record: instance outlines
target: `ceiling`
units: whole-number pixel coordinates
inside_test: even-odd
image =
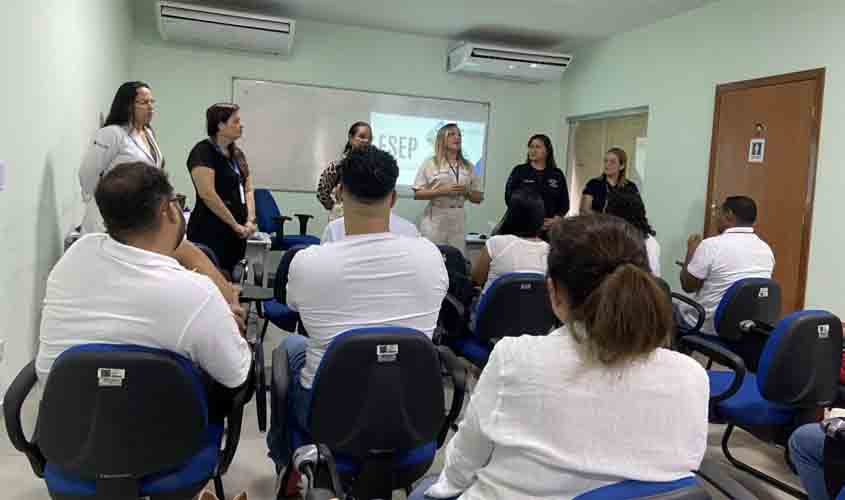
[[[692,10],[717,0],[522,0],[516,1],[494,0],[350,0],[186,0],[190,3],[231,8],[287,17],[443,38],[484,42],[497,42],[534,48],[547,48],[570,49]]]

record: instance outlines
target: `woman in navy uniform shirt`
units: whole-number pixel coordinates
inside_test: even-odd
[[[204,244],[214,251],[223,269],[230,272],[245,255],[246,239],[256,231],[254,193],[248,167],[243,152],[233,143],[243,134],[238,105],[221,103],[211,106],[206,112],[208,138],[197,143],[190,153],[187,163],[197,194],[196,206],[190,217],[186,236],[191,241]]]
[[[615,147],[608,150],[605,156],[605,166],[604,173],[600,176],[590,180],[584,188],[580,209],[581,215],[593,212],[605,213],[609,197],[618,192],[640,197],[636,184],[626,178],[628,156],[623,149]]]
[[[563,172],[557,166],[551,141],[547,135],[539,134],[532,136],[528,142],[528,150],[526,162],[514,167],[507,181],[505,195],[506,204],[510,204],[511,194],[520,189],[530,189],[540,195],[545,205],[545,215],[543,227],[544,232],[554,223],[566,215],[569,210],[569,201],[568,186]]]

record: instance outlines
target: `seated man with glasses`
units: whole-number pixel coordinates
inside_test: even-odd
[[[46,380],[54,361],[64,350],[83,344],[97,343],[137,345],[170,351],[190,359],[220,386],[222,396],[231,392],[221,388],[236,388],[245,383],[251,364],[250,349],[241,334],[239,322],[219,290],[209,277],[184,269],[172,255],[185,237],[185,221],[179,201],[166,175],[161,169],[141,163],[117,165],[101,179],[96,190],[95,198],[108,232],[87,234],[71,246],[49,274],[43,308],[36,368],[39,379]],[[218,409],[213,392],[209,397],[210,419],[227,410],[223,401]]]

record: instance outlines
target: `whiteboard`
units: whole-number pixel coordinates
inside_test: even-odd
[[[246,155],[255,187],[288,192],[315,192],[320,175],[330,162],[339,158],[346,143],[348,130],[352,122],[363,121],[371,123],[373,131],[373,144],[393,154],[400,168],[399,193],[409,193],[420,163],[432,156],[437,129],[446,123],[456,122],[462,130],[462,148],[464,155],[476,167],[476,174],[485,177],[485,162],[490,103],[352,90],[312,85],[233,78],[233,101],[240,106],[244,133],[239,142]]]

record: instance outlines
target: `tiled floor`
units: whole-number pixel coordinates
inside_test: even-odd
[[[224,481],[228,499],[243,490],[249,491],[250,499],[264,500],[273,498],[274,479],[272,462],[266,457],[266,447],[264,436],[257,429],[254,404],[250,403],[247,408],[242,437],[236,458]],[[0,480],[4,500],[32,500],[49,498],[43,482],[34,476],[25,457],[11,447],[2,422],[0,422]],[[797,485],[797,478],[786,467],[783,460],[783,449],[761,444],[742,431],[737,431],[732,439],[732,450],[737,457],[758,468]],[[761,499],[790,499],[791,497],[771,487],[740,471],[730,469],[735,478]],[[727,465],[720,448],[720,442],[724,426],[710,425],[708,458]],[[38,395],[34,394],[26,404],[23,419],[25,428],[28,433],[34,423]],[[439,453],[431,472],[438,472],[442,466],[442,458]],[[267,342],[268,349],[277,342],[278,336],[274,334],[272,339]],[[393,498],[402,499],[402,495],[398,493]]]

